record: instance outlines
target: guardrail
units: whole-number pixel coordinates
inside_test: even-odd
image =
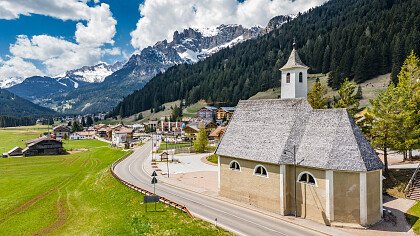
[[[405,196],[407,199],[408,192],[411,188],[413,184],[414,179],[415,179],[417,174],[418,174],[420,168],[420,164],[419,164],[416,169],[409,181],[404,191]]]
[[[136,191],[149,196],[154,195],[153,193],[147,190],[134,185],[122,179],[114,172],[115,166],[128,157],[132,153],[128,153],[122,157],[114,162],[111,166],[110,169],[111,173],[113,176],[115,178],[120,182],[126,186]],[[173,207],[182,211],[186,213],[191,217],[193,217],[193,216],[186,206],[184,206],[161,196],[160,197],[159,201],[169,206]]]

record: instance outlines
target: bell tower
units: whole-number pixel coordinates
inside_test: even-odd
[[[281,80],[281,99],[288,98],[294,98],[307,97],[307,70],[310,68],[304,64],[301,60],[296,49],[296,44],[294,41],[293,45],[293,49],[286,64],[280,69],[282,73]]]

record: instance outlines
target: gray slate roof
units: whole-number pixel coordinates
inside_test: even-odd
[[[304,68],[309,69],[309,67],[304,64],[301,60],[296,49],[294,47],[289,57],[287,63],[279,70],[282,70],[294,68]]]
[[[292,99],[252,100],[240,101],[225,133],[217,149],[215,154],[275,164],[293,164],[293,157],[290,153],[284,154],[284,150],[294,151],[292,146],[296,145],[296,159],[299,165],[324,169],[348,171],[367,171],[382,169],[383,165],[373,149],[370,145],[345,109],[331,109],[313,110],[305,98]]]

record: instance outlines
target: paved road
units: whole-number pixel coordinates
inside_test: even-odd
[[[194,192],[165,184],[161,182],[156,185],[156,194],[160,195],[187,207],[193,215],[210,222],[214,223],[216,218],[218,225],[239,235],[256,235],[260,236],[265,235],[326,235],[288,222],[287,222],[238,206]],[[147,190],[153,191],[153,187],[150,183],[151,177],[143,170],[143,163],[151,151],[151,144],[147,143],[137,150],[130,156],[115,167],[115,173],[121,178],[130,183]]]

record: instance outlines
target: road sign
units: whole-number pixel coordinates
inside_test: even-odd
[[[156,171],[153,171],[152,175],[150,176],[155,177],[157,176],[157,175]]]
[[[160,196],[156,195],[152,195],[150,196],[144,196],[144,203],[146,203],[159,202]]]
[[[158,182],[156,178],[157,177],[153,177],[151,182],[152,184],[156,184]]]

